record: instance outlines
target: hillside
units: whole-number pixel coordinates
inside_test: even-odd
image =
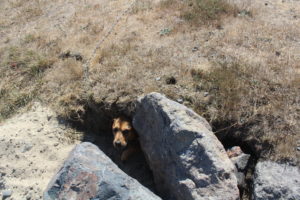
[[[214,0],[191,0],[187,1],[171,0],[110,1],[86,0],[55,1],[37,0],[32,1],[18,0],[0,0],[0,120],[4,121],[37,100],[52,107],[60,117],[73,123],[76,127],[85,128],[95,132],[101,129],[108,129],[110,119],[120,113],[130,115],[134,112],[134,103],[138,96],[153,91],[164,93],[168,97],[193,109],[209,121],[218,137],[229,146],[238,144],[257,157],[290,162],[299,164],[300,128],[300,14],[300,2],[296,0],[251,1],[243,0],[220,1]]]

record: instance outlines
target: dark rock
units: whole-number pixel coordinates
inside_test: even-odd
[[[229,159],[222,145],[211,131],[211,127],[205,119],[199,116],[191,110],[180,104],[170,100],[158,93],[151,93],[140,99],[139,100],[135,116],[134,115],[133,124],[139,135],[141,145],[153,173],[157,188],[166,199],[189,200],[196,199],[225,200],[234,200],[239,198],[239,192],[237,186],[237,180],[234,174],[234,167],[232,163]]]
[[[78,61],[82,61],[83,59],[83,58],[81,54],[77,52],[75,53],[71,53],[70,51],[66,51],[66,52],[60,54],[59,57],[60,59],[64,59],[63,60],[72,57],[70,58],[75,58],[77,62]]]
[[[199,50],[199,49],[196,45],[194,48],[193,46],[192,52],[195,52]]]
[[[78,61],[82,61],[83,59],[83,58],[80,53],[74,53],[72,56]]]
[[[69,57],[70,57],[70,51],[67,51],[62,53],[59,55],[60,60],[61,59],[65,59]]]
[[[166,84],[172,84],[173,85],[177,83],[177,79],[176,81],[175,77],[171,76],[172,77],[167,77],[166,80]]]
[[[44,194],[44,200],[70,199],[74,200],[97,199],[97,198],[102,200],[111,199],[129,200],[130,199],[161,199],[143,186],[134,179],[130,177],[118,168],[104,153],[98,149],[98,147],[88,142],[84,142],[84,143],[77,145],[71,153],[58,173],[52,180],[48,186]]]
[[[300,172],[299,168],[295,166],[291,166],[287,164],[279,164],[274,162],[266,161],[258,162],[255,169],[254,179],[253,194],[253,200],[279,200],[284,199],[289,200],[300,199]]]

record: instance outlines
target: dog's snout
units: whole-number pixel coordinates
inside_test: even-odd
[[[122,146],[120,141],[116,141],[115,144],[116,147],[120,148]]]

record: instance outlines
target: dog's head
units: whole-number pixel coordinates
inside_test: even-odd
[[[113,143],[114,147],[119,148],[121,149],[126,147],[130,141],[134,140],[137,136],[135,131],[133,128],[129,119],[122,117],[118,117],[120,118],[115,118],[113,121],[112,127],[112,131],[114,135],[114,138]]]

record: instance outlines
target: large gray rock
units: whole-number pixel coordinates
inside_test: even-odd
[[[253,195],[253,200],[300,200],[300,172],[298,167],[290,166],[286,164],[280,164],[268,161],[263,161],[265,162],[260,162],[256,165],[254,178]]]
[[[44,194],[44,200],[85,200],[89,199],[96,200],[142,200],[146,199],[153,200],[157,200],[161,199],[139,183],[134,179],[130,177],[118,168],[103,152],[99,150],[97,146],[87,142],[77,145],[71,153],[58,173],[52,180],[48,186]]]
[[[206,120],[184,106],[168,99],[164,96],[158,93],[151,93],[139,99],[137,110],[132,123],[139,134],[141,145],[153,173],[157,188],[167,199],[188,200],[194,199],[217,200],[234,200],[239,199],[239,192],[237,186],[237,180],[234,174],[234,167],[232,163],[229,159],[222,145],[212,132],[210,127]]]

